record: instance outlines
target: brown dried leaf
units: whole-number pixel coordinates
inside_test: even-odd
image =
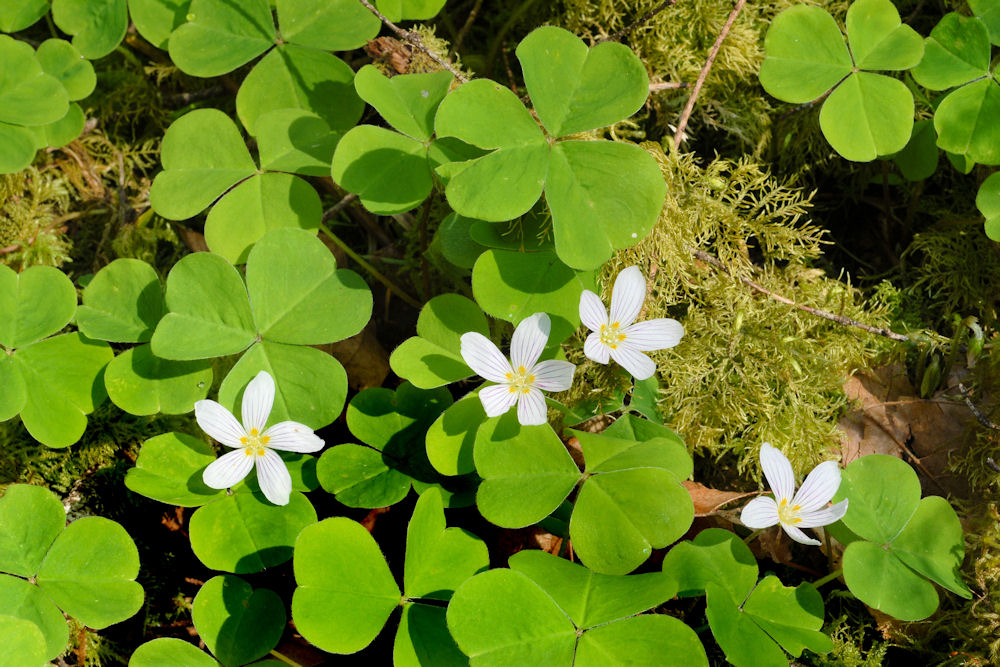
[[[381,386],[390,371],[388,354],[375,337],[373,324],[369,323],[360,333],[342,341],[316,347],[338,359],[344,367],[348,376],[348,383],[351,388],[359,390],[365,388]]]
[[[694,504],[696,518],[714,514],[723,506],[733,501],[758,494],[754,492],[738,492],[724,491],[708,487],[696,482],[686,480],[681,482],[688,491]]]

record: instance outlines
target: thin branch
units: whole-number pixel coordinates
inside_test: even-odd
[[[467,83],[469,79],[452,65],[438,56],[425,46],[417,33],[405,30],[396,25],[386,17],[374,6],[367,0],[359,0],[360,3],[376,16],[392,31],[400,38],[411,43],[444,69],[450,72],[462,83]]]
[[[738,15],[746,3],[746,0],[738,0],[711,49],[707,59],[698,77],[693,90],[683,111],[673,138],[673,142],[675,149],[679,148],[687,124],[698,96],[723,42],[731,29]]]
[[[415,308],[420,309],[422,304],[414,298],[405,292],[358,254],[347,244],[329,229],[326,225],[321,222],[320,229],[329,239],[339,247],[360,266],[377,280],[383,284],[390,292],[396,295],[405,302]]]
[[[670,89],[681,89],[691,87],[692,84],[685,82],[657,82],[655,83],[650,83],[648,89],[650,93]]]
[[[619,41],[634,30],[651,20],[660,12],[666,8],[675,4],[677,0],[665,0],[665,1],[617,32],[606,39],[600,41]]]
[[[959,383],[958,388],[962,395],[963,400],[978,422],[984,427],[991,430],[996,430],[1000,431],[1000,427],[989,419],[970,399],[971,391],[965,387],[963,383]]]
[[[325,211],[322,216],[322,222],[326,223],[344,209],[356,200],[358,199],[358,195],[354,193],[348,193],[338,202],[330,208]]]
[[[474,23],[483,3],[483,0],[476,0],[476,1],[465,22],[457,35],[456,39],[449,52],[449,55],[457,53],[461,47],[464,39]]]
[[[909,337],[892,331],[888,329],[871,326],[845,316],[832,313],[795,302],[788,298],[771,291],[747,278],[735,276],[729,270],[721,261],[709,253],[693,248],[689,248],[694,256],[720,270],[728,275],[738,278],[742,283],[774,300],[819,317],[847,326],[853,327],[900,342],[909,342]]]

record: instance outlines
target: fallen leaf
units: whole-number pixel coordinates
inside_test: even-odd
[[[692,481],[685,480],[681,482],[689,493],[694,504],[696,518],[715,514],[722,506],[739,499],[757,495],[757,492],[736,492],[714,489]]]

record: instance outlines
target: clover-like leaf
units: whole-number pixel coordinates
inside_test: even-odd
[[[426,156],[426,147],[417,140],[387,129],[369,125],[360,125],[348,131],[340,141],[332,163],[332,179],[346,190],[358,194],[366,209],[376,214],[387,215],[408,211],[423,202],[430,193],[433,183]]]
[[[977,194],[976,205],[982,215],[986,218],[985,229],[987,236],[995,241],[1000,241],[1000,171],[991,175],[984,180]]]
[[[66,517],[64,509],[56,496],[43,487],[17,484],[8,487],[0,503],[0,571],[28,578],[35,575],[53,542],[65,527]],[[24,517],[31,517],[31,521],[25,521]]]
[[[128,0],[129,15],[138,32],[149,42],[160,49],[166,49],[169,38],[172,32],[186,22],[192,0]]]
[[[16,173],[28,167],[34,158],[37,150],[35,134],[29,128],[0,122],[0,144],[4,145],[4,149],[0,154],[0,174]]]
[[[362,99],[373,106],[390,125],[400,132],[418,141],[427,141],[433,135],[435,114],[454,77],[447,71],[400,75],[388,78],[372,65],[366,65],[357,72],[354,82],[355,88]]]
[[[124,38],[128,25],[128,13],[126,0],[52,0],[52,20],[63,31],[73,35],[73,46],[86,58],[97,59],[105,56],[113,51]]]
[[[991,42],[995,45],[1000,45],[1000,6],[991,0],[969,0],[969,7],[977,17],[979,17],[988,28]]]
[[[57,121],[45,125],[29,127],[35,136],[37,147],[48,147],[55,148],[62,147],[79,137],[85,127],[86,117],[80,105],[76,103],[71,103],[65,115]]]
[[[36,667],[47,663],[46,658],[46,641],[41,629],[31,621],[7,615],[0,615],[0,663],[4,664]]]
[[[466,474],[475,471],[474,456],[474,443],[479,428],[487,419],[484,409],[477,393],[471,393],[447,408],[427,430],[426,439],[426,449],[429,461],[440,474],[452,476]]]
[[[820,112],[820,126],[829,143],[845,158],[855,161],[870,161],[881,155],[891,154],[900,150],[907,144],[912,130],[914,106],[912,94],[901,81],[883,75],[864,72],[857,72],[847,77],[830,95],[824,103]]]
[[[224,74],[248,62],[262,53],[274,44],[276,33],[268,0],[248,0],[236,4],[222,0],[192,0],[186,16],[186,22],[176,28],[170,36],[168,45],[171,60],[185,73],[201,77],[212,77]]]
[[[0,573],[0,606],[7,614],[29,622],[37,627],[43,636],[45,656],[51,659],[65,651],[69,636],[66,620],[59,608],[36,586],[21,578]]]
[[[149,341],[157,324],[166,310],[162,287],[155,270],[147,263],[137,259],[121,258],[115,260],[100,270],[83,290],[82,305],[77,309],[76,318],[80,331],[91,338],[121,343],[137,343]]]
[[[381,26],[380,20],[359,3],[352,0],[277,0],[277,10],[282,38],[292,43],[325,51],[343,51],[355,49],[363,46],[377,35]]]
[[[905,179],[912,181],[919,181],[928,178],[935,173],[939,159],[939,150],[936,143],[937,136],[931,118],[915,122],[909,142],[900,152],[893,156],[893,159]]]
[[[179,361],[163,359],[153,354],[150,345],[141,345],[123,352],[108,364],[105,372],[104,383],[109,397],[113,403],[130,414],[140,415],[167,414],[184,414],[193,410],[195,402],[206,397],[214,379],[211,360]]]
[[[847,33],[851,53],[856,67],[865,70],[905,70],[913,67],[919,63],[924,52],[922,40],[913,28],[902,23],[897,9],[891,0],[855,0],[848,9],[846,20]]]
[[[7,348],[19,348],[56,333],[70,321],[76,310],[76,293],[71,281],[58,269],[45,266],[31,267],[19,274],[4,265],[0,265],[0,310],[4,315],[0,320],[0,344]]]
[[[70,101],[81,100],[92,93],[96,85],[96,75],[93,67],[89,60],[85,59],[73,45],[61,39],[49,39],[41,43],[36,52],[36,56],[43,70],[60,81],[65,88]]]
[[[203,441],[184,433],[170,432],[153,437],[144,442],[137,457],[135,467],[129,470],[125,477],[125,484],[131,491],[167,504],[185,507],[199,507],[225,492],[205,486],[202,476],[204,469],[217,458],[213,449]]]
[[[934,117],[934,122],[938,135],[938,146],[949,152],[966,155],[975,162],[990,165],[1000,164],[1000,128],[989,120],[1000,115],[1000,83],[992,77],[982,79],[961,87],[949,94],[940,104]]]
[[[395,373],[420,388],[431,389],[474,375],[473,371],[466,365],[460,354],[460,337],[466,332],[477,332],[488,337],[489,327],[481,309],[471,300],[457,294],[446,294],[432,298],[421,310],[416,327],[417,335],[404,341],[390,356],[390,365]]]
[[[447,261],[462,269],[471,269],[480,255],[488,248],[474,239],[472,235],[472,227],[477,222],[453,212],[448,215],[442,220],[431,246],[436,246]],[[493,227],[497,226],[483,222],[483,224]]]
[[[3,77],[0,83],[0,122],[22,125],[42,125],[59,120],[66,114],[69,104],[68,95],[64,86],[57,78],[45,72],[34,51],[29,45],[5,35],[0,35],[0,60],[3,64]]]
[[[128,662],[129,667],[218,667],[219,663],[190,643],[176,638],[160,637],[140,645],[133,653]]]
[[[375,4],[379,11],[392,21],[413,20],[425,20],[433,18],[445,4],[445,0],[376,0]]]
[[[0,5],[0,31],[8,33],[18,32],[32,25],[49,11],[49,0],[11,0]]]
[[[329,173],[330,163],[341,134],[333,132],[325,121],[317,115],[305,110],[288,108],[270,111],[259,115],[253,133],[257,138],[261,168],[273,171],[281,171],[310,176],[325,176]]]
[[[191,612],[192,620],[199,635],[213,655],[226,667],[239,667],[262,657],[277,646],[287,621],[283,602],[279,596],[269,589],[259,588],[255,590],[245,580],[233,575],[219,575],[205,582],[194,599]]]
[[[403,607],[393,649],[393,666],[398,667],[421,667],[427,665],[433,665],[443,667],[466,667],[469,663],[468,659],[458,648],[447,627],[445,608],[423,604],[406,603]]]
[[[914,79],[921,85],[932,90],[943,90],[964,84],[987,75],[990,64],[990,44],[986,27],[979,19],[962,16],[953,12],[945,15],[937,24],[926,39],[924,57],[912,72]]]

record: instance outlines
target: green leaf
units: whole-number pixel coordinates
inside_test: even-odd
[[[0,608],[8,615],[30,622],[40,630],[43,636],[46,659],[52,659],[64,652],[68,643],[69,633],[66,620],[57,606],[36,586],[23,579],[6,575],[0,573]],[[16,661],[13,665],[21,665]]]
[[[604,42],[588,49],[584,42],[569,31],[553,26],[545,26],[536,29],[523,39],[515,51],[521,64],[525,82],[536,112],[551,136],[557,137],[604,127],[628,118],[641,108],[648,95],[648,78],[644,65],[630,48],[615,42]]]
[[[256,167],[236,126],[228,116],[216,109],[199,109],[186,114],[173,123],[165,132],[161,150],[162,172],[156,176],[150,191],[150,202],[155,211],[167,219],[180,220],[190,218],[203,210],[233,186],[256,173]]]
[[[153,353],[165,359],[184,360],[202,359],[241,352],[253,343],[256,336],[256,329],[245,285],[236,269],[221,256],[205,252],[189,254],[176,263],[169,273],[166,283],[166,304],[169,311],[160,321],[151,339]]]
[[[1000,6],[993,0],[969,0],[969,5],[974,14],[981,19],[988,28],[991,42],[995,45],[1000,45]]]
[[[0,265],[0,310],[4,315],[0,320],[0,344],[8,348],[19,348],[58,332],[71,320],[76,310],[76,289],[64,273],[52,267],[33,266],[18,274],[5,265]]]
[[[447,93],[453,77],[448,71],[399,75],[389,78],[372,65],[366,65],[359,70],[355,78],[354,85],[360,97],[375,108],[384,119],[396,130],[420,142],[425,142],[433,136],[435,112]]]
[[[473,393],[464,397],[445,410],[427,430],[426,439],[426,451],[431,464],[440,474],[452,476],[468,474],[475,470],[473,455],[475,439],[479,428],[487,418],[478,394]]]
[[[409,492],[412,478],[387,462],[381,451],[370,447],[352,444],[342,444],[325,451],[317,464],[317,474],[323,488],[336,496],[337,501],[349,507],[366,508],[388,507],[402,500]]]
[[[548,343],[552,345],[565,340],[579,327],[579,297],[584,289],[596,290],[595,273],[590,271],[576,271],[565,264],[552,252],[524,253],[502,250],[489,250],[481,255],[473,269],[472,286],[476,301],[488,314],[515,324],[537,312],[547,312],[553,325]]]
[[[748,615],[775,641],[786,651],[795,657],[799,657],[805,649],[821,654],[830,652],[833,648],[832,639],[821,631],[824,620],[823,598],[811,584],[803,583],[796,587],[784,587],[776,576],[770,575],[761,580],[741,606],[741,610]]]
[[[264,236],[251,251],[246,271],[246,283],[260,335],[267,341],[303,345],[325,344],[345,339],[361,331],[371,317],[372,299],[370,290],[364,280],[352,270],[337,269],[335,257],[314,234],[292,229],[274,230]]]
[[[811,101],[826,92],[851,73],[853,63],[842,34],[832,16],[825,10],[815,6],[797,5],[782,12],[772,21],[765,38],[766,57],[761,65],[759,76],[761,84],[768,93],[781,100],[798,104]]]
[[[424,305],[418,318],[416,327],[417,335],[406,340],[391,354],[389,363],[395,373],[420,388],[431,389],[474,375],[473,371],[466,365],[460,354],[460,336],[468,332],[477,332],[489,337],[489,327],[481,309],[471,300],[456,294],[445,294],[433,298]]]
[[[5,354],[0,354],[0,421],[5,421],[17,415],[27,402],[27,393],[24,381],[13,359]]]
[[[277,594],[268,589],[254,589],[244,579],[231,575],[219,575],[205,582],[194,599],[191,611],[192,620],[199,635],[209,649],[223,665],[237,667],[254,661],[265,656],[277,646],[287,621],[283,602]]]
[[[246,491],[224,496],[199,508],[191,517],[189,529],[192,550],[202,563],[212,569],[239,574],[250,574],[283,563],[292,557],[292,547],[299,532],[317,521],[315,509],[301,492],[293,491],[288,505],[276,506],[266,501],[262,495]]]
[[[16,173],[28,167],[34,159],[37,147],[35,134],[28,128],[0,122],[0,144],[4,145],[4,149],[0,154],[0,174]]]
[[[964,544],[962,528],[955,511],[947,500],[936,495],[922,499],[908,524],[893,541],[891,546],[892,552],[907,565],[917,572],[966,599],[971,598],[971,592],[958,574],[964,555]]]
[[[626,664],[656,664],[662,661],[664,656],[675,656],[675,660],[683,660],[683,664],[692,667],[707,667],[709,663],[703,647],[696,633],[682,621],[667,615],[654,614],[635,617],[587,631],[581,637],[576,651],[574,663],[575,667],[598,667],[609,664],[610,659]]]
[[[1000,175],[1000,171],[986,178],[981,185],[976,198],[976,206],[986,219],[985,227],[987,236],[995,241],[1000,240]]]
[[[277,10],[282,38],[288,42],[325,51],[344,51],[360,48],[377,35],[381,27],[380,20],[359,3],[352,0],[277,0]]]
[[[218,663],[205,653],[192,644],[179,639],[161,637],[142,644],[135,651],[129,660],[128,667],[218,667]]]
[[[553,148],[545,192],[546,200],[551,209],[556,251],[562,261],[576,269],[596,269],[611,257],[614,251],[632,246],[646,236],[656,223],[666,194],[665,182],[655,159],[642,148],[634,144],[604,141],[568,141],[559,143]]]
[[[53,542],[65,527],[66,515],[62,505],[54,494],[43,487],[20,484],[13,484],[7,488],[0,502],[0,571],[6,572],[24,577],[33,577],[38,571],[43,559]],[[25,517],[31,517],[31,521],[25,521]]]
[[[447,629],[445,608],[422,604],[404,603],[393,647],[393,666],[398,667],[424,667],[430,665],[437,667],[465,667],[469,665],[469,660],[458,648]]]
[[[300,109],[279,109],[259,115],[254,132],[257,139],[262,169],[290,172],[303,175],[323,177],[328,175],[335,148],[342,135],[331,131],[329,125],[317,115]]]
[[[991,51],[986,26],[976,18],[967,18],[953,12],[945,15],[931,31],[930,36],[926,38],[924,57],[918,66],[913,69],[912,74],[917,83],[932,90],[944,90],[988,75]]]
[[[168,39],[173,31],[186,22],[192,0],[128,0],[128,7],[131,20],[142,37],[158,48],[163,49],[167,48]]]
[[[522,550],[509,558],[510,568],[524,574],[549,595],[579,629],[586,629],[624,619],[653,608],[674,597],[677,591],[674,581],[658,572],[628,576],[620,576],[595,573],[579,565],[539,550]]]
[[[271,230],[283,228],[301,228],[314,234],[318,230],[322,214],[322,204],[314,188],[301,178],[285,173],[265,173],[254,175],[232,188],[213,206],[205,221],[205,239],[209,248],[234,264],[245,263],[253,244]]]
[[[725,653],[727,661],[736,667],[787,667],[789,661],[784,651],[746,614],[739,609],[740,600],[734,599],[726,589],[715,582],[707,584],[706,596],[707,600],[706,615],[716,640]]]
[[[554,600],[525,575],[513,570],[495,569],[475,576],[461,585],[452,598],[447,611],[448,628],[459,647],[477,665],[572,665],[577,636],[576,628]]]
[[[7,615],[0,615],[0,663],[11,665],[21,665],[35,667],[46,663],[46,643],[45,638],[38,626],[29,621]]]
[[[35,134],[36,144],[40,147],[62,147],[79,137],[85,127],[86,117],[81,107],[76,103],[71,103],[65,116],[55,122],[40,126],[36,126],[29,128]]]
[[[83,290],[82,305],[77,309],[76,318],[80,331],[91,338],[121,343],[137,343],[149,341],[157,324],[166,310],[161,284],[155,270],[147,263],[137,259],[121,258],[115,260],[100,270]]]
[[[274,406],[270,414],[270,423],[286,420],[298,421],[316,430],[328,425],[340,416],[347,394],[347,375],[342,365],[332,356],[314,348],[262,341],[247,350],[220,385],[218,400],[235,414],[240,414],[243,389],[262,369],[272,375],[276,384]]]
[[[139,555],[134,542],[119,524],[101,517],[84,517],[73,522],[58,536],[42,562],[37,578],[38,587],[65,612],[90,627],[98,630],[131,617],[141,608],[144,598],[143,588],[134,581],[139,571]]]
[[[849,589],[861,601],[902,621],[913,621],[927,618],[938,608],[938,595],[933,585],[912,571],[892,552],[875,543],[864,541],[857,541],[848,545],[844,553],[843,561],[844,577]]]
[[[0,31],[8,33],[18,32],[32,25],[48,12],[49,4],[47,0],[11,0],[0,5]]]
[[[391,21],[412,20],[425,20],[433,18],[445,4],[445,0],[375,0],[376,7]]]
[[[450,213],[441,222],[436,234],[436,240],[439,244],[441,253],[447,261],[462,269],[471,269],[480,255],[488,248],[474,239],[472,235],[472,227],[477,221],[461,216],[456,213]],[[497,226],[482,222],[491,227]]]
[[[887,155],[900,151],[907,143],[912,131],[914,106],[912,94],[901,81],[877,74],[858,72],[851,75],[831,93],[823,105],[820,114],[820,127],[833,148],[844,157],[853,161],[869,161],[880,155]]]
[[[225,492],[213,489],[204,484],[202,476],[204,469],[217,458],[214,450],[200,439],[183,433],[170,432],[153,437],[143,443],[136,461],[135,467],[129,470],[125,478],[125,484],[129,490],[149,498],[171,505],[186,507],[199,507]]]
[[[904,70],[917,66],[923,54],[923,42],[919,34],[909,26],[902,24],[896,6],[889,0],[856,0],[848,9],[846,20],[848,40],[855,65],[860,69],[873,70]]]
[[[186,17],[187,21],[173,31],[168,44],[171,60],[185,73],[201,77],[215,77],[231,71],[255,58],[273,45],[276,35],[268,0],[248,0],[236,4],[223,0],[192,0]]]
[[[376,214],[387,215],[405,212],[419,205],[430,194],[433,184],[426,157],[426,148],[418,141],[384,128],[368,125],[360,125],[348,131],[339,143],[333,159],[331,172],[334,181],[347,191],[358,194],[365,208]]]
[[[473,221],[470,231],[473,240],[489,248],[494,248],[527,252],[552,249],[554,245],[548,232],[551,218],[547,210],[537,207],[518,219],[507,223],[496,224],[480,220]]]
[[[307,640],[324,650],[335,653],[354,653],[367,646],[379,633],[392,611],[401,603],[401,594],[378,546],[367,530],[359,524],[344,517],[334,517],[302,530],[295,544],[294,571],[297,587],[292,598],[292,616],[298,630]]]
[[[480,428],[476,436],[474,455],[475,468],[483,480],[477,494],[477,504],[483,517],[492,523],[505,528],[521,528],[541,521],[562,503],[580,480],[580,472],[562,442],[549,425],[535,426],[523,426],[519,424],[515,413],[511,411],[504,416],[488,419]]]
[[[333,131],[343,132],[355,125],[363,113],[364,104],[355,91],[353,84],[354,71],[340,59],[326,52],[288,44],[272,49],[251,71],[243,81],[236,98],[236,111],[247,131],[253,131],[260,116],[269,111],[284,108],[299,108],[315,114],[324,120]]]
[[[1000,84],[992,78],[987,78],[962,87],[949,94],[940,104],[934,117],[934,122],[938,135],[938,146],[949,152],[966,155],[975,162],[988,165],[1000,165],[1000,129],[990,120],[1000,115]]]
[[[39,46],[36,52],[36,56],[43,70],[60,81],[66,89],[70,101],[83,99],[92,93],[96,85],[96,75],[94,69],[89,60],[83,57],[74,46],[62,39],[48,39]]]
[[[915,122],[909,141],[902,151],[893,156],[893,160],[899,168],[904,178],[911,181],[919,181],[928,178],[936,172],[939,159],[939,150],[936,143],[937,136],[931,119],[926,119]]]
[[[130,414],[140,415],[167,414],[184,414],[193,410],[195,402],[206,397],[214,379],[211,360],[177,361],[161,359],[153,354],[149,345],[141,345],[121,353],[107,367],[104,380],[108,394],[113,403]]]
[[[27,400],[21,412],[21,418],[28,432],[37,440],[51,447],[66,447],[76,442],[83,435],[87,422],[86,416],[106,399],[102,375],[104,369],[113,357],[113,352],[106,343],[90,340],[78,333],[69,333],[50,338],[20,349],[14,355],[13,359],[24,381]]]
[[[74,35],[72,45],[85,57],[92,60],[106,56],[114,50],[125,36],[128,25],[128,14],[126,0],[52,0],[52,20],[62,31]]]
[[[835,503],[846,498],[850,500],[847,512],[842,520],[844,525],[863,539],[885,545],[897,537],[915,512],[920,502],[920,484],[916,474],[909,464],[895,457],[884,455],[869,455],[858,458],[844,469],[840,488],[833,499]],[[883,482],[892,478],[893,482],[890,486]]]
[[[0,60],[4,67],[0,72],[0,121],[20,125],[43,125],[61,119],[66,113],[69,101],[66,89],[58,79],[45,72],[31,47],[6,35],[0,35]]]
[[[684,541],[673,547],[664,559],[662,567],[664,575],[676,582],[676,588],[683,595],[705,592],[712,583],[719,586],[732,598],[737,598],[742,602],[757,582],[758,569],[756,560],[749,548],[732,532],[715,528],[700,531],[693,541]]]

